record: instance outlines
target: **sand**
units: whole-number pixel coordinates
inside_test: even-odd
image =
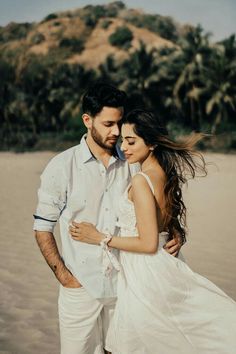
[[[39,176],[46,163],[55,154],[51,152],[16,154],[10,153],[0,153],[0,195],[1,199],[0,210],[0,354],[59,354],[59,342],[57,312],[57,304],[58,284],[51,271],[43,259],[34,238],[32,230],[33,215],[37,197],[36,193],[39,183]],[[234,230],[234,222],[236,218],[236,210],[235,206],[236,196],[236,155],[207,154],[206,159],[216,164],[209,167],[208,177],[189,182],[189,187],[185,194],[185,198],[188,208],[188,219],[189,229],[188,242],[183,248],[183,253],[187,261],[193,269],[210,279],[236,300],[236,234]]]

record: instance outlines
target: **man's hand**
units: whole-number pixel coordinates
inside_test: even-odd
[[[82,287],[82,286],[76,278],[70,273],[69,274],[69,275],[67,279],[63,282],[63,284],[61,283],[63,287],[68,288],[78,288]]]
[[[46,261],[54,273],[59,282],[65,287],[72,288],[78,288],[82,286],[65,265],[59,253],[56,242],[54,236],[51,232],[41,231],[36,231],[35,234],[36,239],[42,253]]]
[[[165,250],[170,254],[176,257],[177,257],[180,250],[182,246],[182,243],[179,237],[177,238],[175,238],[167,242],[165,246],[164,247]]]

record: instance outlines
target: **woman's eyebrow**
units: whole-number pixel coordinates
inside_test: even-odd
[[[136,137],[134,136],[126,136],[122,138],[125,139],[130,139],[128,138],[136,139]]]

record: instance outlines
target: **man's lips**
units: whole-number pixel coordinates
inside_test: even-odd
[[[117,142],[118,139],[116,138],[111,138],[107,139],[108,141]]]

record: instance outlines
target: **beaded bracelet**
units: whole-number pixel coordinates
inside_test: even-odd
[[[108,246],[108,244],[111,240],[113,236],[110,234],[103,234],[105,237],[101,240],[100,245],[103,249],[107,248]]]

